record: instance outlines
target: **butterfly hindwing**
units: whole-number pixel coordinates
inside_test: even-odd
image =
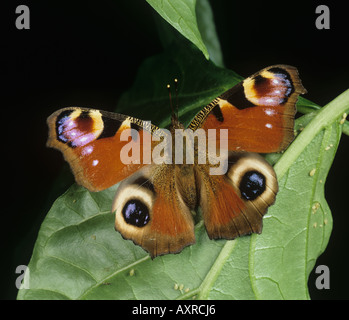
[[[218,238],[233,239],[239,236],[252,233],[261,233],[262,229],[262,218],[269,206],[273,204],[278,190],[277,178],[273,169],[264,158],[259,155],[254,153],[236,152],[230,152],[228,159],[228,169],[225,175],[211,176],[207,165],[197,167],[198,171],[198,182],[200,193],[200,203],[207,232],[210,238],[216,239]]]
[[[115,214],[115,229],[120,232],[125,239],[130,239],[150,253],[153,258],[159,255],[170,253],[176,253],[180,251],[185,247],[195,242],[194,229],[194,224],[190,209],[184,199],[175,178],[175,165],[151,165],[143,168],[124,181],[120,184],[114,199],[112,210]]]

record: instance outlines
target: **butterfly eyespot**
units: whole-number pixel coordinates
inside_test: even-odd
[[[249,171],[244,174],[244,175],[241,180],[239,188],[242,196],[245,200],[254,200],[265,191],[266,187],[266,183],[264,175],[257,171]]]
[[[129,224],[133,225],[137,227],[143,227],[148,224],[148,223],[150,219],[149,209],[148,208],[144,203],[137,199],[130,199],[124,206],[122,212],[125,222]]]

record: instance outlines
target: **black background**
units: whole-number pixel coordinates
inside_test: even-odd
[[[1,1],[1,56],[2,97],[1,102],[1,162],[3,187],[1,245],[1,297],[15,300],[17,292],[14,284],[17,276],[15,272],[16,266],[28,264],[40,225],[53,202],[70,185],[59,180],[62,173],[70,176],[62,157],[57,151],[45,147],[47,136],[46,118],[54,111],[65,106],[88,106],[106,110],[114,110],[121,93],[129,88],[142,61],[146,58],[162,51],[153,19],[153,10],[144,0],[130,1],[14,1]],[[348,88],[349,65],[347,55],[348,30],[345,2],[330,4],[330,30],[318,30],[315,26],[315,8],[326,1],[300,1],[284,2],[215,0],[211,2],[224,56],[225,66],[245,77],[268,65],[283,63],[296,66],[299,70],[303,84],[308,91],[306,98],[323,106]],[[348,248],[347,226],[349,222],[347,204],[348,182],[349,138],[343,135],[335,160],[326,183],[326,196],[334,218],[334,229],[327,249],[315,265],[324,264],[329,267],[331,274],[330,290],[317,290],[315,286],[316,275],[312,272],[308,283],[312,299],[349,299]],[[30,30],[17,30],[15,26],[15,9],[20,3],[30,7]]]

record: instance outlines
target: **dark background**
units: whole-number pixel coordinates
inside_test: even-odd
[[[3,34],[1,38],[1,58],[2,95],[1,112],[2,152],[1,163],[3,188],[1,244],[2,248],[1,275],[1,298],[15,299],[17,292],[14,284],[17,276],[15,270],[17,266],[28,264],[40,225],[53,202],[72,183],[73,179],[60,154],[56,151],[45,147],[47,136],[46,118],[54,111],[65,106],[88,106],[106,110],[114,110],[120,95],[131,86],[141,62],[146,58],[162,51],[153,19],[153,10],[144,0],[124,1],[111,0],[103,1],[1,1],[1,21]],[[284,2],[215,0],[211,2],[224,57],[225,66],[245,77],[269,65],[283,63],[296,66],[299,70],[303,84],[308,91],[306,98],[320,105],[325,105],[349,87],[349,65],[347,55],[348,29],[345,2],[328,4],[331,12],[330,30],[317,30],[315,26],[315,8],[326,1],[300,1]],[[326,183],[326,196],[334,218],[334,228],[328,247],[315,265],[324,264],[330,268],[330,290],[317,290],[315,286],[316,275],[312,271],[309,284],[312,299],[349,299],[348,252],[347,228],[349,221],[347,203],[348,159],[349,138],[343,135],[335,160]],[[15,9],[20,3],[30,7],[30,30],[17,30],[15,26]],[[63,174],[70,179],[60,179]]]

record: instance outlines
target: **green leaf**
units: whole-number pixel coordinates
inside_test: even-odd
[[[209,54],[201,36],[197,22],[196,13],[196,0],[147,0],[148,3],[156,10],[158,14],[177,30],[186,38],[198,47],[201,52],[205,55],[206,59],[209,59]]]
[[[212,10],[210,4],[208,0],[198,0],[196,6],[197,19],[198,27],[204,43],[208,51],[210,59],[217,66],[224,67],[223,59],[223,55],[221,49],[221,47],[217,33]]]
[[[264,219],[264,229],[262,234],[243,237],[233,241],[209,240],[202,222],[195,225],[196,244],[185,249],[179,254],[162,256],[151,260],[146,252],[114,231],[114,216],[110,212],[111,204],[117,185],[100,193],[92,193],[81,187],[74,185],[54,203],[41,227],[29,266],[29,289],[19,289],[18,299],[176,299],[198,298],[203,299],[308,298],[307,279],[316,259],[326,247],[332,226],[332,218],[324,196],[324,183],[338,145],[342,126],[339,122],[343,114],[348,108],[348,91],[309,118],[309,123],[275,165],[275,169],[279,178],[280,189],[275,205],[271,207]],[[169,123],[169,111],[166,85],[174,76],[179,78],[179,102],[181,119],[187,124],[195,113],[214,97],[242,79],[231,71],[216,67],[212,62],[205,60],[195,48],[177,44],[176,48],[170,47],[162,54],[145,61],[133,86],[122,98],[118,110],[143,119],[155,119],[162,126]],[[316,213],[312,213],[316,204]],[[310,175],[314,168],[314,175]]]

